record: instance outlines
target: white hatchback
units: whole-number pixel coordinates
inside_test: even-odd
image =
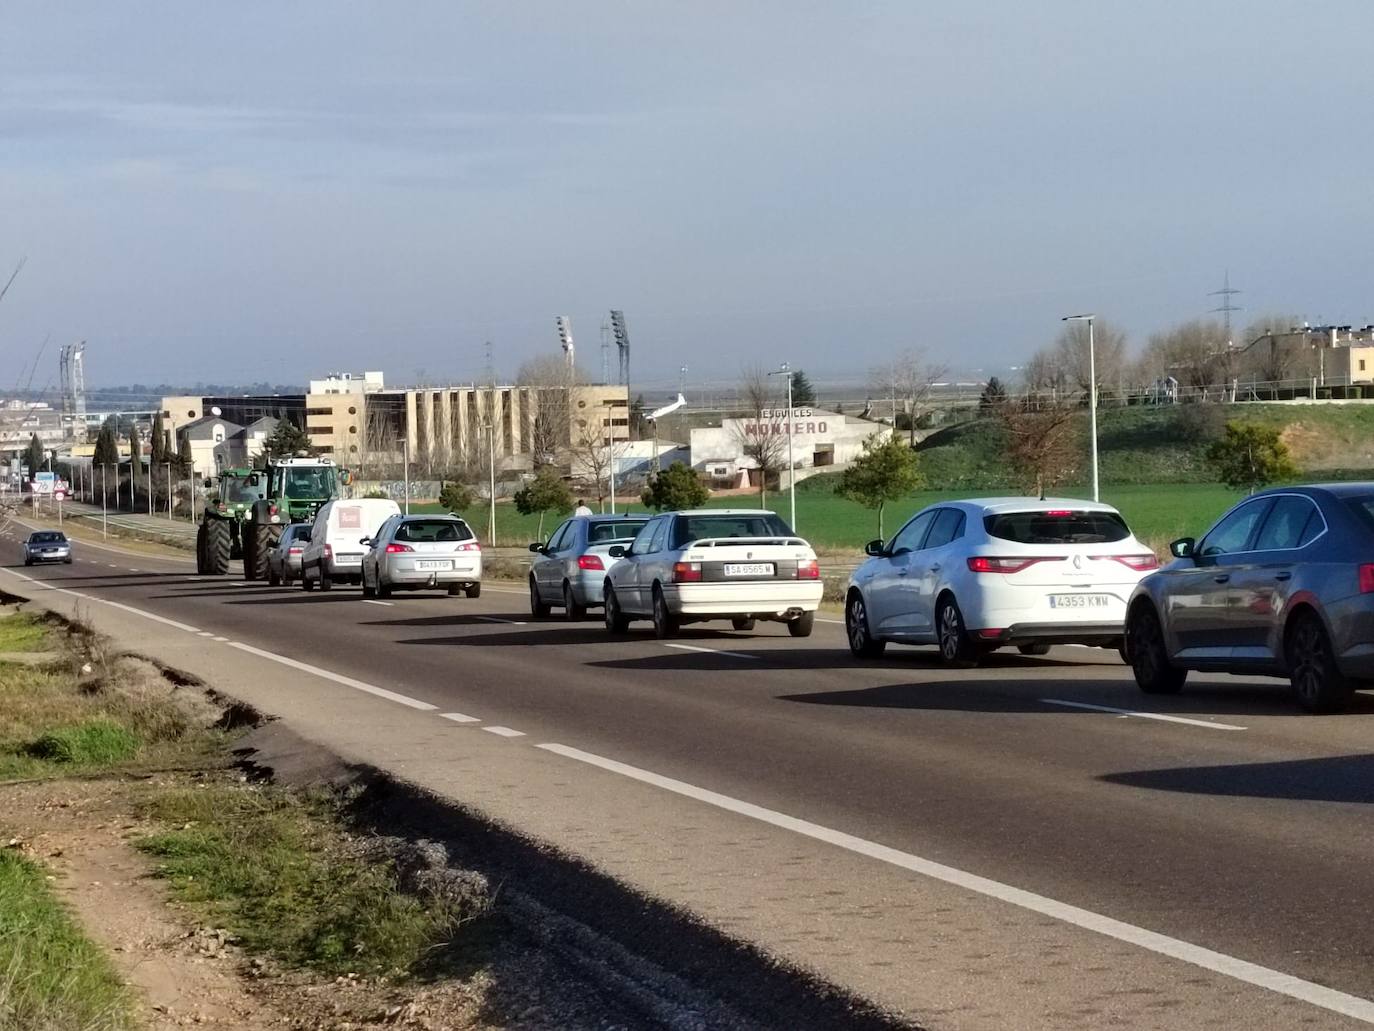
[[[865,549],[870,558],[850,577],[845,606],[846,631],[851,651],[858,657],[877,657],[888,642],[939,645],[942,659],[950,665],[973,665],[996,647],[1017,646],[1024,654],[1044,654],[1052,644],[1071,643],[1121,648],[1127,601],[1141,578],[1159,565],[1156,556],[1134,537],[1121,515],[1109,505],[1077,500],[1017,498],[997,498],[940,503],[919,512],[887,542],[873,541]]]

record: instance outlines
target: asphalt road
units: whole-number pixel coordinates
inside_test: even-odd
[[[1374,695],[1360,695],[1352,713],[1324,718],[1297,714],[1280,682],[1255,678],[1194,677],[1184,694],[1172,699],[1142,697],[1114,652],[1061,647],[1042,659],[999,654],[980,670],[948,672],[926,650],[891,648],[884,659],[861,665],[850,659],[838,621],[819,622],[813,638],[794,641],[780,625],[746,633],[689,628],[674,642],[658,642],[643,623],[627,638],[611,639],[598,622],[533,621],[520,586],[489,583],[478,600],[419,594],[366,603],[355,588],[313,593],[190,575],[185,562],[79,548],[76,564],[19,571],[35,578],[133,606],[346,675],[538,740],[554,741],[890,849],[1363,999],[1374,999],[1371,838],[1374,831]],[[1303,1010],[1318,1024],[1332,1015],[1318,1004]]]

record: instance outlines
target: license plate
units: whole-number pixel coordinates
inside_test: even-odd
[[[418,560],[415,564],[416,568],[420,570],[447,570],[451,568],[451,562],[448,560]]]
[[[1092,609],[1109,607],[1112,600],[1111,596],[1102,594],[1061,594],[1049,596],[1049,604],[1052,609]]]
[[[737,576],[773,576],[775,566],[771,563],[725,563],[724,568],[724,575],[728,577]]]

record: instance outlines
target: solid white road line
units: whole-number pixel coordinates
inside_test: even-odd
[[[463,724],[478,723],[482,721],[479,718],[454,712],[440,714],[442,718],[450,720],[454,722]]]
[[[949,884],[1299,1000],[1368,1023],[1374,1023],[1374,1001],[1351,995],[1275,970],[1099,914],[861,838],[561,744],[545,743],[537,747],[620,775]]]
[[[1134,717],[1220,730],[1235,730],[1242,731],[1249,728],[1241,726],[1182,717],[1058,699],[1043,698],[1038,700],[1044,704],[1117,714],[1123,716]]]
[[[265,659],[332,681],[336,683],[422,711],[436,711],[437,706],[306,663],[280,655],[239,642],[231,641],[230,646]]]
[[[391,607],[394,603],[385,601],[370,599],[362,599],[364,603],[382,606]]]
[[[511,738],[525,736],[524,733],[507,727],[496,725],[491,726],[485,726],[480,729],[499,736]]]
[[[234,582],[230,585],[237,587],[248,587],[253,585],[248,582]]]
[[[102,604],[143,617],[173,628],[192,633],[200,633],[198,628],[105,598],[97,597],[68,589],[55,587],[48,583],[6,568],[5,571],[42,589],[53,591],[88,601]]]
[[[840,625],[844,625],[844,620],[840,619],[834,619],[816,616],[814,621],[825,623]]]
[[[703,653],[750,660],[758,660],[760,656],[744,653],[696,646],[685,644],[665,642],[663,646],[686,651]]]
[[[492,616],[478,615],[473,618],[487,622],[516,625],[527,625],[527,621],[515,620]]]

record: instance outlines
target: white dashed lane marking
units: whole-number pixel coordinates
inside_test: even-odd
[[[395,603],[371,599],[363,599],[363,603],[390,607]]]
[[[443,718],[458,723],[463,724],[478,723],[482,721],[479,718],[454,712],[440,714]]]
[[[527,625],[527,621],[516,620],[499,617],[479,615],[474,618],[482,621],[514,625]]]
[[[1044,704],[1115,714],[1124,717],[1133,717],[1193,726],[1209,729],[1235,731],[1243,731],[1249,728],[1241,726],[1157,713],[1147,712],[1067,700],[1045,698],[1039,700]]]
[[[681,650],[757,661],[760,656],[744,653],[676,643],[665,643],[665,647]]]
[[[482,730],[500,736],[511,738],[525,736],[524,733],[507,727],[497,725],[495,726],[486,726],[481,728]]]

